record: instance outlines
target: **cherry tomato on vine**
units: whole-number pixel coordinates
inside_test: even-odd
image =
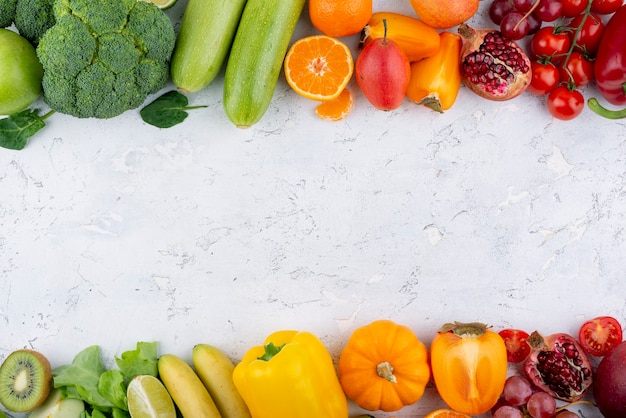
[[[578,88],[587,85],[593,80],[594,74],[594,67],[593,62],[589,60],[586,56],[579,52],[573,51],[566,61],[559,65],[560,81],[568,85],[572,83]]]
[[[564,120],[570,120],[575,118],[583,112],[585,101],[583,94],[579,90],[571,89],[566,86],[561,85],[558,86],[549,93],[547,101],[547,106],[551,115],[557,119]]]
[[[531,64],[531,80],[527,90],[531,93],[539,96],[548,94],[551,91],[557,86],[560,80],[560,73],[557,67],[552,62],[532,61]]]
[[[576,42],[576,49],[580,51],[585,52],[592,55],[596,53],[598,48],[601,37],[604,30],[604,23],[598,15],[590,14],[587,16],[581,14],[571,20],[568,26],[571,30],[572,42]],[[577,33],[575,29],[580,27]]]
[[[529,334],[522,330],[509,328],[508,329],[504,329],[499,332],[500,337],[504,340],[507,352],[507,361],[511,363],[518,363],[524,360],[530,354],[531,348],[527,341]]]
[[[530,49],[531,55],[535,58],[545,58],[554,57],[555,60],[559,60],[559,56],[566,54],[570,48],[571,44],[571,38],[567,31],[560,31],[553,26],[544,26],[537,31],[532,37],[530,43]]]
[[[579,341],[583,349],[589,354],[595,356],[604,356],[616,345],[622,342],[622,327],[618,320],[610,316],[601,316],[587,321],[582,324],[579,330]]]
[[[562,9],[561,14],[565,17],[574,17],[584,12],[588,5],[590,0],[561,0],[562,5]]]
[[[592,0],[591,10],[592,12],[605,15],[614,13],[622,6],[623,0]]]

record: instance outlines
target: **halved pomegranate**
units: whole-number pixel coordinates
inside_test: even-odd
[[[463,84],[480,96],[491,100],[502,101],[511,99],[521,94],[530,85],[531,73],[531,65],[530,60],[524,51],[515,41],[505,38],[500,31],[489,29],[475,29],[465,24],[461,24],[457,30],[464,40],[461,55],[461,71]]]
[[[534,385],[553,396],[564,401],[571,402],[581,399],[592,383],[592,367],[588,357],[575,338],[565,333],[558,333],[545,337],[534,331],[527,340],[532,349],[524,364],[525,373]]]

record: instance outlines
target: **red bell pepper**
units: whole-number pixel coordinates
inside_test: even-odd
[[[602,96],[611,104],[621,106],[626,105],[626,5],[622,5],[614,14],[607,23],[602,36],[595,60],[594,71],[597,86]]]

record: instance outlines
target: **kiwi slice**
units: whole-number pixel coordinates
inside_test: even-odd
[[[21,349],[13,352],[6,358],[0,367],[0,403],[11,412],[27,412],[31,411],[44,402],[51,390],[52,382],[52,373],[50,364],[46,357],[40,353],[30,349]]]

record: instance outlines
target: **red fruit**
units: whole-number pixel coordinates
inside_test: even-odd
[[[527,340],[532,349],[531,353],[524,364],[524,371],[533,384],[553,397],[568,402],[572,402],[580,399],[591,385],[592,381],[592,368],[588,357],[575,338],[565,333],[557,333],[543,338],[536,330]]]
[[[571,39],[567,31],[563,31],[550,25],[541,27],[533,36],[530,42],[530,49],[531,55],[535,58],[549,58],[551,61],[556,62],[560,61],[569,50],[571,46]]]
[[[605,418],[622,418],[626,416],[626,340],[614,347],[600,362],[597,368],[593,388],[593,392],[594,398],[600,411]]]
[[[522,330],[510,328],[500,330],[499,334],[502,338],[504,340],[507,351],[507,361],[511,363],[519,363],[525,359],[530,352],[530,346],[525,342],[529,336],[529,334]]]
[[[531,82],[527,90],[531,93],[539,96],[548,94],[549,93],[556,88],[561,78],[559,69],[554,64],[550,62],[533,61],[531,65],[532,71],[532,75]]]
[[[611,316],[600,316],[584,322],[579,329],[578,339],[580,344],[587,353],[594,356],[604,356],[610,352],[616,345],[622,342],[623,338],[623,331],[620,322],[615,318]]]
[[[394,41],[385,37],[374,39],[365,46],[358,57],[355,66],[355,75],[359,86],[370,103],[375,107],[381,110],[392,110],[397,108],[403,103],[410,77],[410,63],[406,55]]]
[[[579,52],[573,51],[566,61],[559,66],[560,79],[562,83],[569,85],[571,82],[577,89],[590,83],[593,79],[594,66],[592,61],[586,58],[586,56]]]
[[[530,82],[531,72],[530,60],[525,53],[515,41],[507,39],[499,31],[487,29],[474,29],[462,23],[458,30],[464,40],[461,56],[461,71],[463,83],[471,90],[480,96],[491,100],[502,101],[516,97],[526,90]]]
[[[564,85],[559,85],[548,94],[547,102],[547,106],[550,113],[554,118],[562,120],[570,120],[579,116],[584,109],[585,103],[585,99],[580,90]]]
[[[599,45],[605,26],[602,20],[598,15],[592,14],[589,15],[581,14],[572,19],[568,25],[571,29],[570,34],[573,42],[576,42],[576,49],[587,54],[593,55],[597,52]]]

